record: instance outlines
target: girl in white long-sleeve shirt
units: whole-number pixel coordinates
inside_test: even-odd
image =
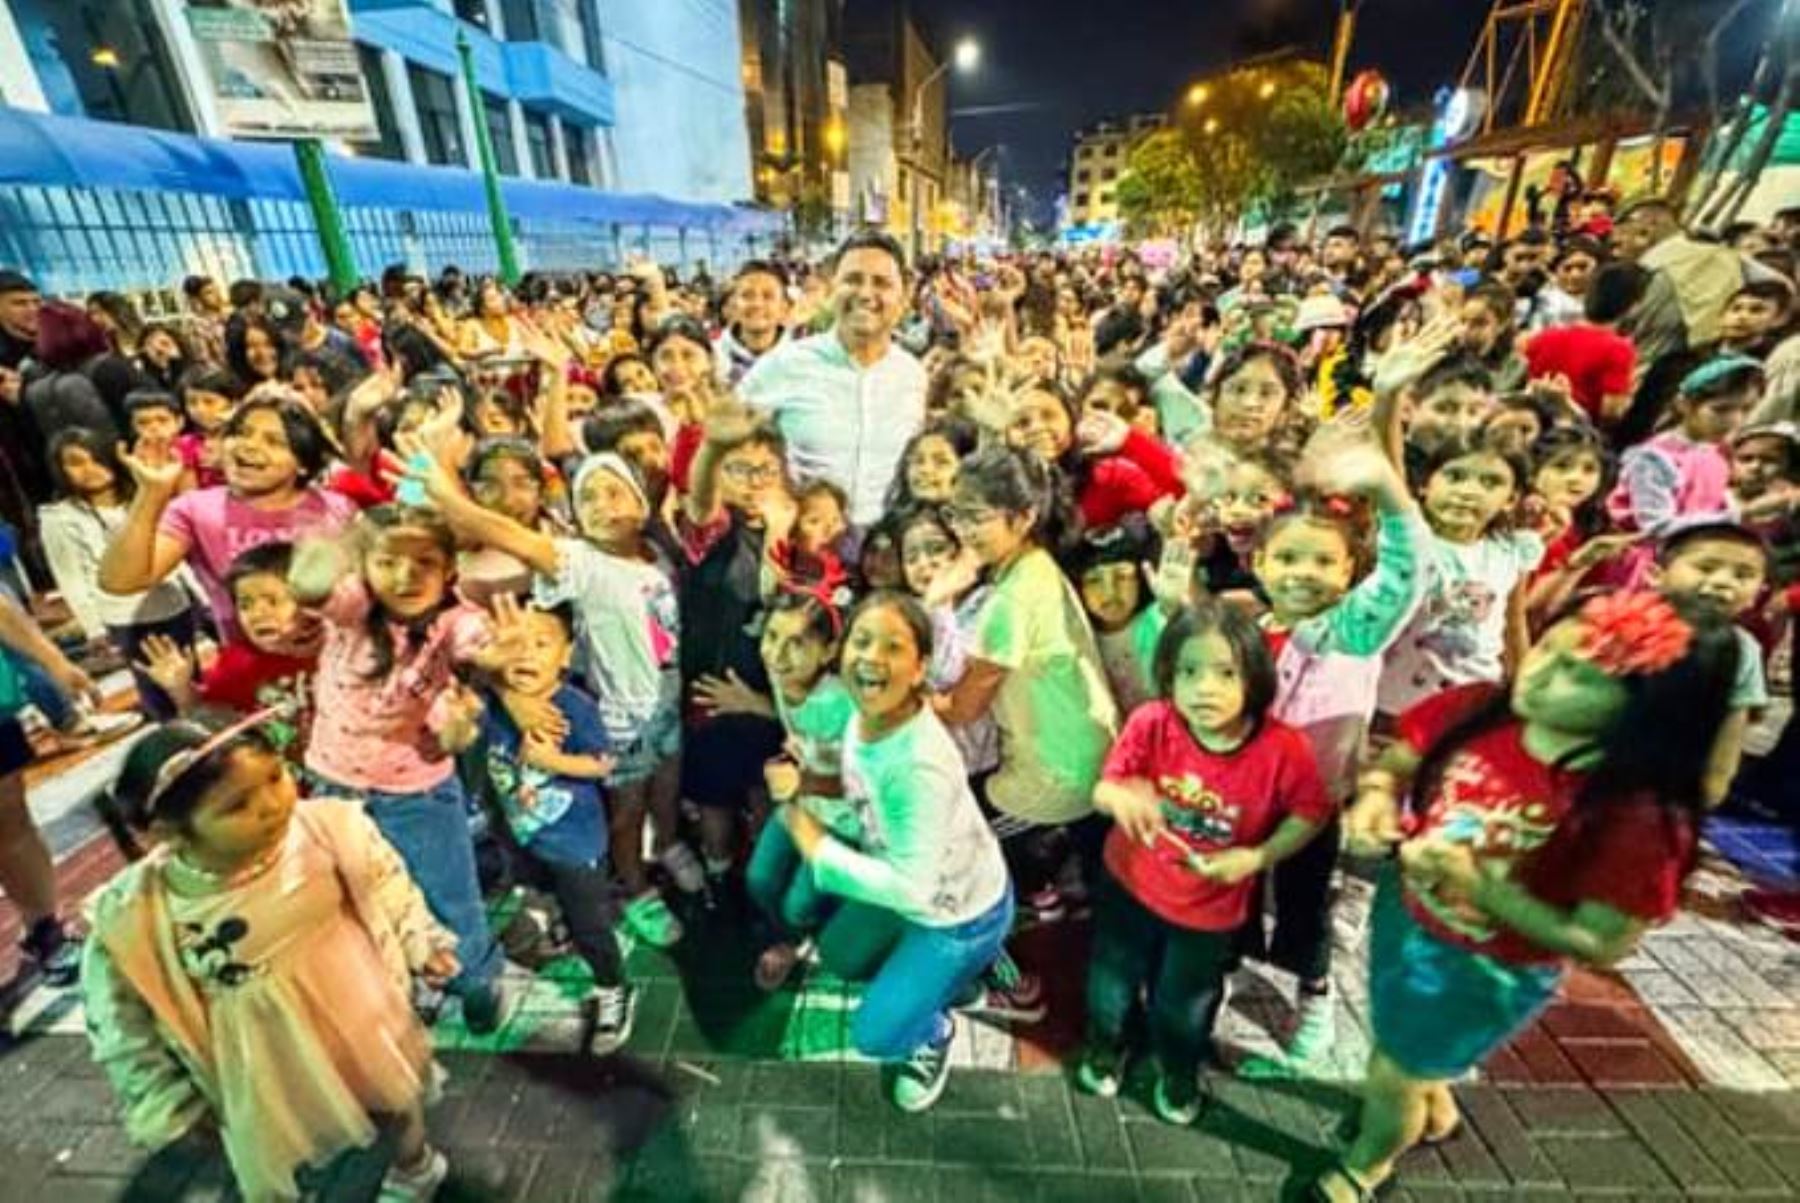
[[[122,468],[110,439],[81,427],[59,432],[50,443],[49,467],[59,498],[38,511],[40,534],[53,576],[74,617],[91,641],[109,637],[130,664],[145,711],[154,719],[172,719],[176,710],[173,702],[138,666],[141,645],[152,636],[161,635],[188,649],[195,639],[191,597],[175,577],[137,594],[111,594],[98,586],[99,564],[107,545],[122,526],[132,495],[133,478]]]
[[[897,938],[876,967],[851,1027],[852,1041],[862,1054],[890,1063],[889,1096],[903,1110],[920,1111],[934,1103],[944,1087],[954,1026],[949,1005],[998,958],[1014,917],[1012,891],[1003,857],[968,785],[960,752],[925,700],[925,679],[931,656],[931,620],[915,600],[898,593],[880,592],[861,603],[848,622],[841,676],[857,710],[846,736],[843,752],[845,795],[859,813],[864,840],[860,850],[835,839],[809,812],[787,804],[779,812],[821,890],[845,899],[820,938],[821,951],[829,964],[835,928],[878,926],[882,915],[893,917]]]

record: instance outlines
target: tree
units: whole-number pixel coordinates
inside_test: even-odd
[[[1141,237],[1167,234],[1192,224],[1202,189],[1201,167],[1177,131],[1161,130],[1148,135],[1133,149],[1114,191],[1119,211],[1133,235]]]

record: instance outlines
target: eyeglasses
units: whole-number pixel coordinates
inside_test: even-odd
[[[722,472],[735,482],[753,486],[773,483],[780,478],[781,470],[777,464],[751,464],[740,461],[726,462],[721,468]]]
[[[981,525],[990,521],[996,517],[997,511],[991,508],[978,506],[972,507],[950,506],[943,509],[944,516],[953,528],[960,528],[964,529]]]

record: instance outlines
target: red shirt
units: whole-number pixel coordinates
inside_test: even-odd
[[[1229,753],[1213,753],[1200,746],[1172,702],[1154,701],[1135,709],[1108,755],[1102,775],[1105,780],[1149,779],[1157,790],[1169,828],[1184,848],[1203,853],[1262,844],[1289,815],[1322,824],[1335,812],[1304,736],[1294,729],[1266,717],[1248,743]],[[1187,866],[1183,852],[1166,839],[1147,849],[1116,826],[1107,837],[1103,860],[1115,879],[1139,902],[1169,923],[1194,930],[1225,931],[1239,927],[1248,915],[1257,882],[1255,877],[1229,886],[1200,877]]]
[[[1599,421],[1603,397],[1625,395],[1632,393],[1637,350],[1629,338],[1603,327],[1586,323],[1547,328],[1530,337],[1524,351],[1530,380],[1561,373],[1571,382],[1573,400],[1595,421]]]
[[[1524,724],[1510,717],[1465,743],[1452,755],[1432,796],[1424,800],[1416,832],[1470,845],[1481,863],[1504,862],[1506,875],[1541,901],[1567,910],[1591,900],[1652,923],[1672,915],[1697,841],[1692,821],[1649,798],[1628,798],[1575,808],[1575,800],[1587,774],[1556,769],[1533,758],[1523,747]],[[1404,888],[1408,907],[1421,924],[1441,939],[1514,964],[1555,963],[1562,956],[1539,947],[1471,906],[1449,901],[1409,881]],[[1447,690],[1413,707],[1399,721],[1400,737],[1421,754],[1499,691],[1489,683]]]
[[[1157,501],[1165,497],[1179,497],[1184,490],[1177,459],[1167,446],[1135,428],[1128,433],[1117,454],[1098,459],[1089,469],[1076,502],[1086,528],[1109,526],[1129,514],[1145,512]]]
[[[227,706],[244,714],[281,700],[292,691],[298,677],[314,674],[318,657],[295,657],[265,652],[242,640],[230,640],[225,643],[217,658],[202,676],[198,688],[201,699],[210,704]]]

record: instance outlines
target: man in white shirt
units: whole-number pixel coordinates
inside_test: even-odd
[[[772,418],[787,442],[789,466],[798,478],[827,480],[844,489],[850,500],[850,523],[866,529],[882,515],[884,496],[896,472],[906,443],[924,424],[927,375],[917,360],[893,342],[893,332],[906,307],[906,273],[900,245],[885,234],[869,231],[852,235],[842,244],[833,261],[832,307],[837,319],[832,329],[816,336],[788,339],[759,359],[739,384],[739,394],[750,407]]]

